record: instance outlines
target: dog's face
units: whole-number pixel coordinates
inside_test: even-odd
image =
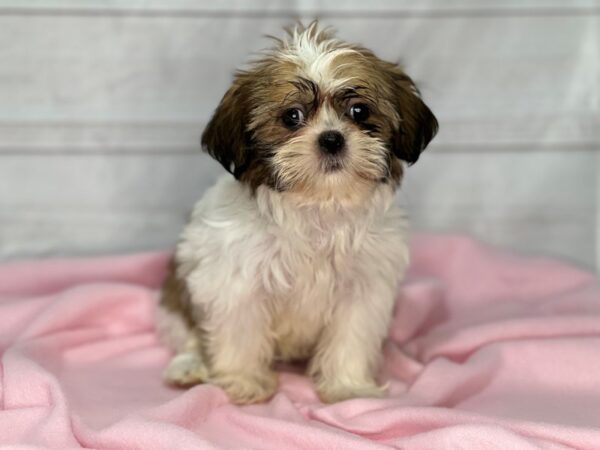
[[[201,137],[204,148],[241,182],[247,183],[254,189],[262,185],[278,190],[296,193],[310,200],[349,198],[371,190],[380,183],[399,184],[402,176],[402,161],[413,164],[436,133],[438,125],[434,115],[424,103],[411,79],[396,65],[379,59],[367,49],[338,40],[326,31],[319,31],[315,22],[307,28],[299,26],[289,32],[288,38],[281,40],[247,71],[239,71]]]

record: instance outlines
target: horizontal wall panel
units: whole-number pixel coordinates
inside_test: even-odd
[[[114,211],[59,209],[49,209],[35,211],[21,210],[0,210],[0,260],[20,259],[38,256],[107,254],[159,249],[169,249],[174,247],[178,236],[188,216],[178,211]]]
[[[79,211],[99,210],[144,209],[178,210],[190,207],[224,170],[209,157],[199,153],[190,155],[159,155],[148,157],[144,155],[127,155],[117,158],[111,158],[95,155],[73,155],[57,158],[50,156],[4,156],[0,165],[0,210],[73,209]]]
[[[183,22],[172,18],[35,17],[24,20],[12,17],[0,17],[0,41],[8,43],[0,48],[0,149],[67,146],[110,145],[191,148],[197,145],[197,137],[230,82],[232,71],[246,60],[249,54],[265,46],[264,33],[278,33],[285,20],[264,18],[260,20],[192,18]],[[573,143],[580,145],[598,142],[597,112],[600,71],[597,17],[558,18],[450,19],[439,23],[426,19],[331,19],[343,36],[370,46],[389,59],[402,58],[442,123],[438,142],[456,145],[487,142],[550,143]],[[152,131],[143,128],[151,124],[160,124]],[[75,123],[82,127],[73,133]],[[94,128],[100,133],[94,141]]]
[[[433,0],[416,2],[408,0],[373,0],[367,3],[361,0],[348,0],[344,1],[328,0],[257,0],[253,1],[235,0],[221,0],[217,2],[208,0],[87,0],[83,2],[79,0],[2,0],[0,7],[13,13],[20,12],[52,11],[66,14],[86,11],[106,14],[122,12],[136,13],[160,13],[165,14],[181,11],[208,14],[218,12],[241,13],[262,13],[325,12],[339,13],[358,12],[366,13],[391,12],[421,13],[425,12],[441,14],[478,12],[490,14],[513,11],[524,14],[530,11],[540,13],[565,13],[580,11],[593,11],[599,6],[595,0],[571,0],[567,2],[560,0]]]
[[[70,207],[83,208],[170,208],[173,204],[177,208],[190,205],[225,170],[208,156],[199,153],[190,155],[126,155],[116,158],[93,155],[66,155],[60,159],[50,156],[5,156],[0,167],[0,207],[36,209],[48,204],[50,208]],[[422,205],[451,213],[453,208],[473,205],[488,206],[493,209],[504,208],[509,215],[511,208],[542,208],[547,214],[555,209],[558,216],[566,208],[595,208],[597,189],[597,153],[571,151],[548,153],[508,152],[504,154],[466,154],[448,155],[426,150],[417,164],[407,169],[401,199],[409,205]]]
[[[5,257],[35,253],[131,250],[172,244],[193,204],[223,170],[206,156],[160,156],[149,158],[143,155],[126,155],[119,158],[76,155],[61,158],[29,156],[5,157],[0,172],[3,183],[0,193],[0,254]],[[415,166],[408,169],[399,200],[410,212],[415,229],[460,231],[472,233],[484,239],[521,250],[565,257],[590,267],[594,267],[597,225],[595,209],[598,169],[597,154],[587,152],[572,152],[568,158],[558,153],[544,154],[515,152],[501,155],[469,154],[449,155],[426,152]]]
[[[90,121],[113,122],[198,121],[206,119],[227,87],[234,69],[265,42],[262,36],[268,30],[279,30],[284,23],[266,19],[262,21],[201,19],[180,23],[171,19],[59,18],[36,17],[25,20],[0,16],[0,41],[5,43],[0,50],[0,121]]]
[[[402,200],[409,205],[423,205],[432,210],[444,209],[450,215],[453,208],[468,205],[478,205],[492,209],[505,208],[506,214],[510,214],[512,208],[530,208],[532,212],[540,211],[547,215],[559,215],[566,208],[588,209],[591,217],[597,201],[596,190],[598,179],[598,154],[573,150],[566,148],[561,151],[549,153],[516,151],[499,154],[460,154],[452,155],[426,150],[417,163],[406,170]]]
[[[501,154],[460,154],[425,153],[417,164],[407,170],[404,185],[399,197],[401,202],[410,211],[415,228],[435,231],[466,231],[487,241],[523,252],[536,253],[565,258],[592,268],[600,268],[597,258],[597,243],[600,224],[596,213],[597,209],[600,160],[597,154],[564,148],[562,152],[548,153],[509,152]]]

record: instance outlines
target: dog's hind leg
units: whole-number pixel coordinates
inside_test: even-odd
[[[208,376],[207,369],[202,359],[199,334],[196,329],[188,293],[184,282],[177,277],[175,264],[173,260],[162,288],[160,300],[156,312],[156,327],[160,340],[176,352],[163,373],[163,378],[168,384],[184,387],[206,382]]]

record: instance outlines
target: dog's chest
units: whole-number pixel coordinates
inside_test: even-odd
[[[329,303],[335,295],[352,277],[353,270],[357,262],[355,259],[360,250],[361,245],[357,242],[353,241],[356,237],[354,232],[344,229],[333,229],[297,236],[292,234],[287,236],[280,236],[271,243],[272,250],[264,266],[265,272],[268,276],[265,285],[268,292],[282,301],[297,306],[301,303],[308,302],[313,305],[316,301]]]
[[[341,291],[347,289],[352,278],[354,252],[348,246],[349,237],[340,232],[320,235],[316,233],[309,239],[295,239],[291,237],[278,240],[268,266],[269,275],[266,287],[268,298],[272,313],[272,329],[276,342],[276,352],[280,358],[287,360],[307,357],[311,352],[322,329],[328,322],[337,303],[345,298]]]
[[[379,269],[381,264],[390,253],[390,246],[395,244],[381,228],[360,227],[354,224],[347,227],[333,227],[322,232],[316,232],[309,236],[279,236],[269,244],[273,250],[266,265],[268,275],[265,288],[272,313],[272,330],[276,343],[276,353],[283,360],[309,357],[322,331],[331,321],[337,306],[343,302],[361,301],[357,296],[367,291],[366,286],[372,282],[371,271]]]

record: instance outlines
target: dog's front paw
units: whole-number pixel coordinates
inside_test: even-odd
[[[163,373],[163,378],[165,382],[171,385],[181,387],[187,387],[206,382],[208,378],[208,371],[199,354],[192,352],[186,352],[175,355],[171,360],[169,364]]]
[[[233,403],[240,404],[247,404],[256,403],[268,400],[276,391],[278,384],[277,374],[272,371],[265,371],[264,373],[249,375],[251,374],[224,374],[215,376],[211,378],[211,382],[221,387],[227,394]]]
[[[328,403],[332,403],[354,398],[380,398],[386,395],[387,386],[381,386],[373,381],[354,384],[344,384],[337,381],[331,381],[321,380],[317,382],[317,392],[321,401]]]

